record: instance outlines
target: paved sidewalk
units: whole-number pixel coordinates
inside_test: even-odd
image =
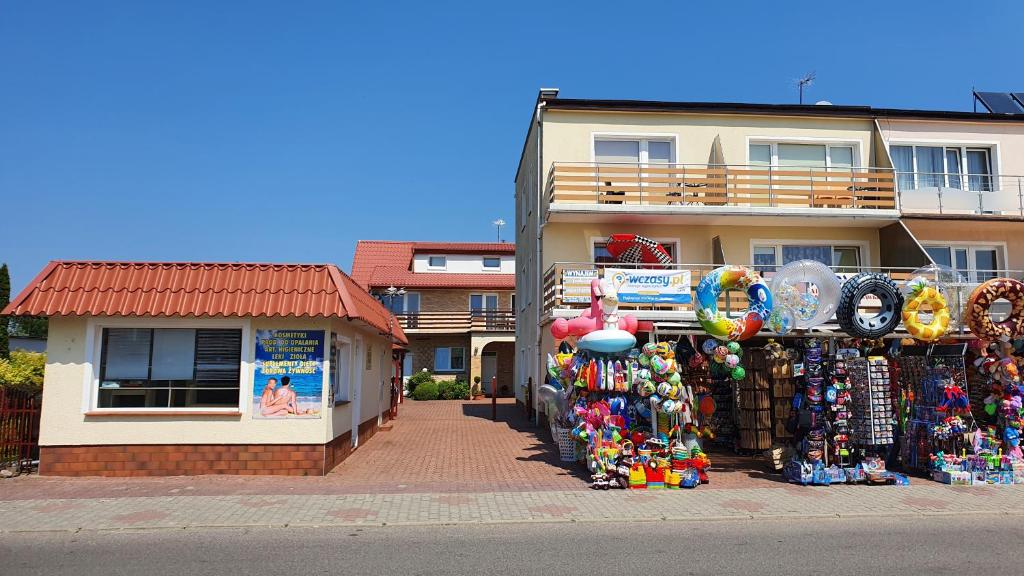
[[[0,532],[100,530],[215,527],[454,524],[465,523],[628,521],[685,520],[697,522],[734,519],[985,514],[1024,515],[1024,487],[953,487],[922,481],[909,487],[841,486],[823,488],[790,486],[724,490],[699,489],[675,491],[588,491],[501,492],[470,494],[361,494],[282,496],[189,496],[40,500],[9,500],[0,502]]]

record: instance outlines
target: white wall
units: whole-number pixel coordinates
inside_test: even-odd
[[[509,255],[455,254],[433,254],[433,256],[445,256],[447,265],[443,268],[432,268],[428,266],[430,254],[426,253],[420,254],[414,254],[413,265],[413,272],[420,273],[475,273],[515,274],[515,256]],[[484,268],[482,259],[486,257],[500,257],[501,263],[500,268]]]

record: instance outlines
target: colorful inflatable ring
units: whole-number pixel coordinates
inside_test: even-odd
[[[986,281],[973,291],[968,300],[965,320],[972,333],[979,338],[990,340],[996,340],[1004,337],[1013,338],[1024,336],[1024,282],[1007,278],[997,278]],[[989,313],[990,306],[998,299],[1005,299],[1011,303],[1012,309],[1008,317],[1000,322],[994,322]]]
[[[945,298],[937,288],[924,283],[920,283],[912,287],[912,297],[905,301],[902,311],[902,320],[905,328],[910,335],[916,339],[927,342],[931,342],[939,339],[948,332],[950,321],[950,312]],[[919,320],[920,309],[924,304],[931,310],[932,318],[931,322],[926,324]]]
[[[703,328],[710,336],[732,341],[745,340],[757,334],[769,317],[772,309],[772,294],[756,272],[741,266],[724,266],[716,269],[701,279],[696,290],[696,316]],[[728,290],[742,290],[747,293],[748,308],[740,318],[730,318],[718,310],[718,301],[721,294]]]

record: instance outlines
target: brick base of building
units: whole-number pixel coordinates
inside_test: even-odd
[[[347,432],[325,444],[267,444],[245,445],[227,444],[138,445],[40,446],[39,474],[53,476],[102,476],[115,477],[138,476],[181,476],[209,474],[323,476],[352,454],[351,432]],[[379,430],[376,418],[359,425],[360,445],[373,437]],[[390,419],[390,410],[382,414],[384,423]]]

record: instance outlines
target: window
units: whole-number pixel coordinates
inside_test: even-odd
[[[748,149],[748,157],[750,165],[765,166],[816,167],[823,168],[827,167],[846,168],[855,167],[855,155],[854,146],[847,144],[815,144],[772,142],[750,142]]]
[[[351,396],[351,377],[352,347],[349,342],[339,340],[335,340],[332,349],[332,356],[331,375],[332,389],[335,402],[345,402],[350,400]]]
[[[483,257],[483,267],[486,269],[500,269],[501,265],[501,261],[500,257]]]
[[[944,187],[974,191],[993,191],[991,152],[988,148],[971,148],[955,146],[937,146],[895,145],[890,147],[890,153],[897,176],[898,185],[903,190],[911,190],[919,188]]]
[[[420,294],[415,292],[408,292],[403,295],[396,295],[392,297],[379,293],[375,295],[380,302],[394,314],[398,315],[407,314],[417,314],[420,310]]]
[[[373,345],[371,344],[366,346],[365,363],[365,370],[369,371],[373,369]]]
[[[600,264],[620,264],[617,259],[613,257],[607,249],[607,242],[601,241],[593,242],[593,262]],[[678,263],[677,256],[677,242],[673,241],[664,241],[655,239],[668,253],[673,263]]]
[[[434,370],[438,372],[455,372],[465,370],[464,348],[460,347],[442,347],[435,349]]]
[[[998,276],[997,271],[1001,269],[1003,250],[1002,246],[942,244],[944,245],[924,245],[925,250],[936,264],[953,268],[959,272],[970,282],[983,282]]]
[[[498,298],[497,294],[471,294],[469,299],[470,311],[474,313],[498,309]]]
[[[594,153],[595,161],[599,163],[625,163],[636,164],[640,163],[661,164],[673,163],[673,142],[668,139],[618,138],[604,137],[594,141]]]
[[[446,266],[446,256],[428,256],[428,267],[433,268],[444,269]]]
[[[774,271],[778,267],[799,260],[813,260],[832,266],[843,268],[855,268],[861,266],[861,250],[859,246],[851,246],[820,244],[758,244],[753,247],[753,263],[756,269],[761,273]]]
[[[97,408],[162,408],[237,407],[239,403],[241,352],[241,329],[195,329],[103,328],[102,337]]]

